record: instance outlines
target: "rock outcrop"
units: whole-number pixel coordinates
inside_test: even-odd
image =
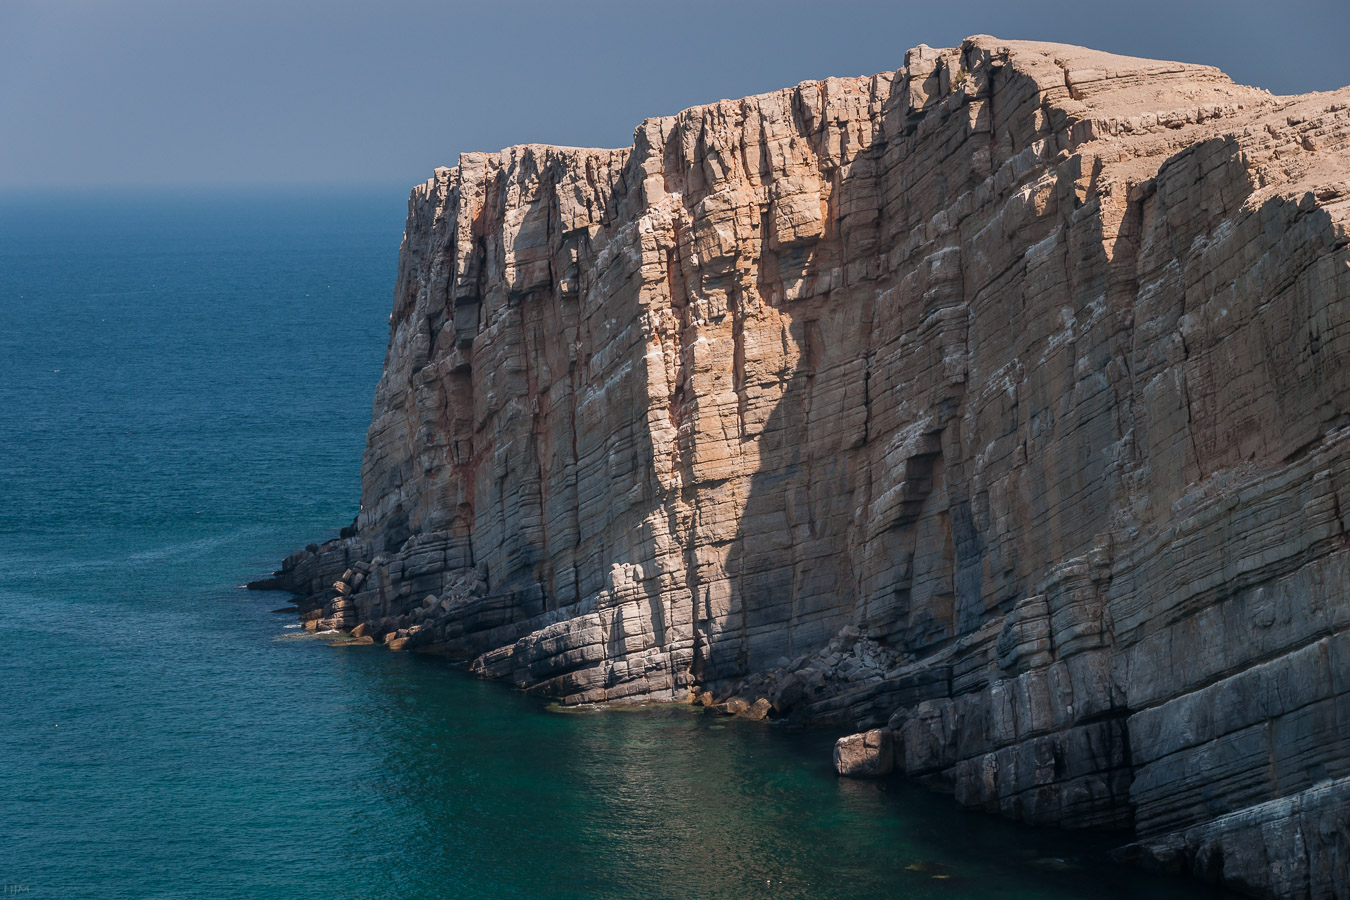
[[[571,702],[691,699],[751,715],[886,732],[903,772],[953,789],[959,802],[1037,823],[1133,828],[1132,856],[1262,895],[1350,897],[1350,90],[1289,98],[1234,84],[1215,68],[1118,57],[1072,47],[973,37],[954,50],[912,49],[899,72],[818,82],[645,121],[626,151],[527,146],[467,155],[412,192],[382,376],[364,458],[362,512],[342,538],[288,557],[278,577],[301,595],[310,627],[357,627],[389,646],[460,657],[480,673]]]

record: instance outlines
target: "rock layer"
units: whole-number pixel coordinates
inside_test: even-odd
[[[1215,69],[976,36],[954,49],[913,48],[897,73],[829,80],[644,121],[627,151],[527,146],[464,156],[411,194],[385,363],[364,458],[362,512],[342,538],[288,557],[278,577],[305,599],[310,627],[362,628],[381,643],[467,659],[475,671],[571,702],[691,698],[756,715],[888,732],[898,769],[953,789],[958,801],[1034,822],[1134,828],[1133,856],[1266,895],[1350,896],[1350,369],[1350,91],[1287,98],[1236,85]]]

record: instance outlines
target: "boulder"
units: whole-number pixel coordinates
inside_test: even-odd
[[[893,739],[891,733],[884,729],[874,729],[869,731],[845,736],[836,741],[833,758],[836,771],[841,775],[855,778],[884,776],[892,772],[894,765]]]

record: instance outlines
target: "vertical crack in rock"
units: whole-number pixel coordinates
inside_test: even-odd
[[[287,558],[278,577],[300,595],[307,627],[350,629],[356,639],[462,659],[478,672],[569,703],[689,699],[737,713],[870,733],[848,747],[888,755],[849,763],[860,771],[890,766],[953,791],[959,803],[1038,823],[1134,829],[1133,857],[1271,896],[1330,897],[1350,894],[1350,559],[1341,496],[1350,489],[1350,91],[1285,98],[1234,84],[1215,69],[979,36],[954,49],[912,48],[899,72],[831,79],[642,122],[625,151],[529,146],[466,155],[411,192],[383,374],[375,393],[356,527]]]

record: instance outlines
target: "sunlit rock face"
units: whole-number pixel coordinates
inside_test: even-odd
[[[1350,893],[1350,279],[1350,90],[1290,98],[1236,85],[1216,69],[979,36],[952,50],[911,49],[898,72],[817,82],[643,122],[629,150],[585,150],[532,145],[463,157],[413,192],[363,470],[362,513],[346,537],[290,557],[280,578],[303,595],[310,627],[354,628],[380,642],[469,660],[474,670],[568,702],[690,698],[752,715],[890,732],[898,769],[953,788],[958,801],[1035,822],[1135,828],[1134,855],[1269,895],[1329,897]]]

